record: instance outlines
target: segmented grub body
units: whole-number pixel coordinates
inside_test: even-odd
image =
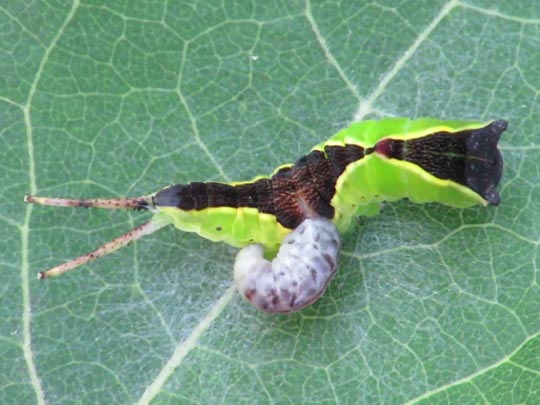
[[[235,282],[240,293],[246,300],[257,308],[266,312],[277,313],[287,313],[296,311],[312,303],[322,295],[330,281],[336,273],[340,243],[339,233],[334,223],[328,219],[320,217],[306,219],[292,232],[285,237],[277,255],[271,262],[263,258],[263,247],[259,244],[253,244],[241,249],[237,256],[234,268]]]

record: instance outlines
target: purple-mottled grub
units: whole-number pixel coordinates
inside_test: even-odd
[[[335,274],[337,269],[337,260],[340,249],[340,239],[337,229],[331,220],[319,217],[305,220],[292,232],[285,238],[275,259],[270,262],[263,257],[263,247],[258,244],[253,244],[241,249],[236,258],[234,269],[236,285],[240,293],[250,304],[263,311],[273,313],[289,313],[297,311],[314,302],[323,294],[328,284]]]

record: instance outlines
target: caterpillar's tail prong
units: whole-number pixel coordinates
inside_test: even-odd
[[[58,276],[66,272],[74,269],[116,251],[132,242],[155,232],[169,223],[153,219],[132,229],[126,233],[106,243],[94,250],[88,253],[42,272],[38,272],[38,278],[43,279]]]
[[[133,198],[120,198],[104,199],[100,198],[94,199],[78,199],[56,198],[25,195],[24,198],[24,202],[42,205],[62,207],[79,207],[92,208],[115,209],[151,209],[154,205],[152,195]]]

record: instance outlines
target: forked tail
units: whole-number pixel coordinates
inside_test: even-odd
[[[144,223],[136,227],[90,252],[62,264],[38,273],[38,278],[43,279],[57,276],[111,253],[146,235],[153,233],[169,224],[161,217],[154,216],[151,220]],[[66,207],[76,207],[112,209],[116,209],[153,210],[155,206],[152,195],[135,198],[101,199],[72,199],[41,197],[27,195],[23,198],[25,202],[43,205]]]

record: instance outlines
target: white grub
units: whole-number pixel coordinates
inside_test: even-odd
[[[297,311],[317,300],[324,292],[337,270],[337,259],[340,249],[340,239],[337,229],[331,220],[324,218],[311,218],[304,221],[284,239],[277,255],[271,262],[263,257],[263,247],[258,244],[252,244],[241,249],[236,258],[234,269],[234,276],[236,285],[240,293],[250,304],[263,311],[271,313],[289,313]]]

